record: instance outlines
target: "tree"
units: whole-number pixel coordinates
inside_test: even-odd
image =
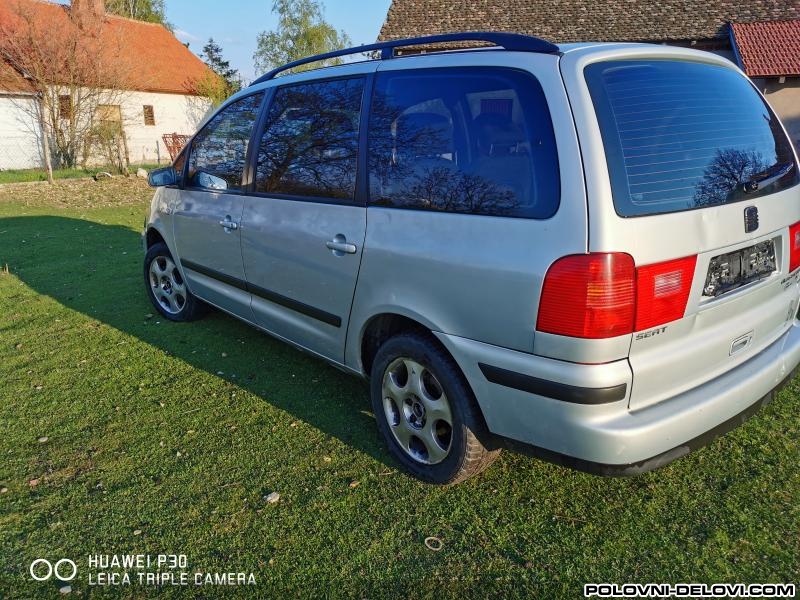
[[[38,18],[32,3],[16,3],[12,0],[10,18],[0,29],[0,45],[4,58],[25,77],[34,89],[38,99],[33,108],[22,107],[39,124],[49,179],[52,171],[51,158],[60,167],[72,167],[89,159],[96,150],[92,145],[97,136],[99,122],[113,118],[121,103],[124,86],[128,73],[126,63],[122,59],[128,41],[122,38],[108,39],[100,34],[103,17],[85,9],[66,11],[53,21],[44,22]],[[123,147],[120,154],[124,156],[123,165],[127,168],[127,157]],[[122,129],[121,116],[115,128]]]
[[[230,66],[230,62],[222,57],[222,47],[210,37],[208,43],[203,47],[202,56],[204,62],[223,80],[224,85],[220,91],[225,98],[237,92],[241,89],[242,85],[241,77],[238,70]],[[214,96],[209,96],[214,100]]]
[[[172,26],[166,21],[165,0],[106,0],[105,4],[106,12],[141,21],[157,23],[161,24],[171,30]]]
[[[322,7],[317,0],[275,0],[271,11],[279,16],[276,30],[259,33],[257,40],[257,49],[254,55],[255,68],[259,74],[281,65],[300,58],[345,48],[351,44],[350,39],[344,31],[338,31],[324,20]],[[320,62],[324,65],[337,64],[342,63],[339,58]],[[312,69],[314,65],[298,66],[298,70]]]
[[[696,188],[693,206],[710,206],[727,202],[734,196],[742,193],[743,184],[767,169],[767,163],[761,153],[754,150],[744,150],[735,148],[717,149],[714,159],[707,165],[704,171],[703,178],[696,184]]]
[[[212,72],[208,72],[202,77],[196,80],[191,81],[191,86],[198,95],[209,99],[214,107],[218,106],[232,94],[227,83],[223,78]]]

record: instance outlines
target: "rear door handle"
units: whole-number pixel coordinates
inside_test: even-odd
[[[347,242],[345,236],[338,234],[333,238],[335,239],[326,242],[326,247],[332,251],[335,255],[340,256],[344,254],[355,254],[357,250],[357,245]]]
[[[238,229],[238,223],[231,220],[230,216],[226,216],[226,218],[218,223],[227,230],[234,230]]]

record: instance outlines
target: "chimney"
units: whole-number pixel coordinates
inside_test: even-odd
[[[99,27],[103,21],[105,14],[105,4],[104,0],[71,0],[71,13],[72,17],[81,28],[86,29]]]

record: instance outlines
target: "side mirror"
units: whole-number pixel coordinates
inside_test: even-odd
[[[178,182],[178,175],[174,167],[170,166],[169,167],[159,168],[148,173],[148,182],[151,187],[159,187],[171,185],[176,185]]]
[[[198,171],[194,179],[197,185],[205,189],[222,191],[227,189],[227,182],[222,178],[203,171]]]

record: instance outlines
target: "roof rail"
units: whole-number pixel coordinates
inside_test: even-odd
[[[382,60],[394,58],[394,50],[398,48],[449,42],[470,41],[479,41],[493,44],[506,50],[554,54],[559,52],[558,46],[540,38],[520,34],[501,32],[458,32],[387,41],[369,44],[307,57],[293,61],[272,70],[255,80],[251,85],[255,85],[271,79],[281,72],[306,64],[338,57],[380,50]]]

